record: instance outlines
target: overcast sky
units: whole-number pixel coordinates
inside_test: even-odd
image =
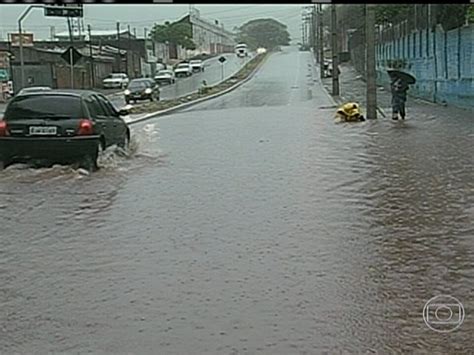
[[[162,23],[167,20],[174,21],[187,14],[189,10],[189,5],[118,5],[110,4],[108,5],[84,5],[84,25],[90,24],[93,29],[104,30],[109,29],[114,30],[118,20],[125,29],[128,24],[132,28],[136,28],[137,36],[143,37],[144,28],[150,29],[155,22]],[[231,30],[236,26],[240,26],[249,20],[259,18],[273,18],[287,25],[292,39],[299,41],[301,37],[301,19],[302,5],[194,5],[201,12],[201,16],[209,20],[218,20],[223,23],[226,29]],[[65,18],[45,17],[42,9],[33,9],[23,23],[24,32],[33,32],[36,38],[49,39],[52,25],[56,32],[67,31],[67,23]],[[1,4],[0,9],[0,39],[6,40],[8,32],[17,32],[17,20],[28,5],[9,5]]]

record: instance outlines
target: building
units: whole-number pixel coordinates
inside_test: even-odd
[[[204,53],[213,55],[216,54],[228,52],[232,52],[236,43],[234,39],[234,34],[224,29],[224,26],[216,20],[213,23],[202,18],[198,10],[194,8],[192,8],[189,14],[177,22],[188,22],[192,27],[192,37],[193,41],[196,45],[196,49],[193,54],[195,55]]]

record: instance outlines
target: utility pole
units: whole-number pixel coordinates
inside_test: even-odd
[[[319,60],[320,68],[320,77],[323,78],[324,76],[324,38],[323,19],[323,15],[322,4],[318,4],[318,21],[319,37],[320,41],[319,46],[319,54],[320,62]]]
[[[120,22],[117,22],[116,26],[117,32],[117,41],[118,55],[119,59],[118,64],[118,71],[120,74],[121,70],[121,65],[122,57],[121,59],[120,41]]]
[[[332,75],[332,96],[339,96],[340,92],[339,91],[339,73],[338,66],[339,68],[338,57],[338,47],[337,28],[337,24],[336,5],[332,4],[331,7],[331,18],[332,40],[332,68],[333,66]]]
[[[303,46],[306,47],[306,19],[303,14],[302,18],[303,22],[302,24],[303,34]]]
[[[21,88],[25,87],[24,86],[24,76],[25,78],[24,65],[23,44],[22,22],[33,8],[43,8],[43,5],[30,5],[24,12],[20,17],[18,20],[19,39],[20,59],[21,83]]]
[[[71,44],[70,57],[70,75],[71,85],[71,89],[74,89],[74,72],[73,53],[74,44],[73,39],[73,31],[71,23],[71,18],[69,17],[67,17],[67,21],[69,33],[70,40]]]
[[[313,42],[312,47],[313,45],[313,55],[316,55],[317,58],[317,36],[316,17],[316,4],[314,4],[312,8],[311,17],[311,30]]]
[[[127,26],[128,36],[128,48],[126,58],[126,66],[127,70],[126,71],[127,74],[130,78],[130,72],[129,57],[131,53],[131,34],[130,25]]]
[[[302,43],[301,41],[303,48],[304,46],[304,26],[302,22],[301,27],[302,38],[301,36],[302,41]]]
[[[87,25],[87,28],[89,40],[89,44],[90,60],[90,82],[91,88],[94,88],[95,84],[95,75],[94,71],[93,54],[92,43],[91,28],[91,24]]]
[[[367,119],[377,119],[377,104],[376,81],[376,63],[375,40],[375,14],[373,5],[366,5],[366,27],[365,31],[366,35],[366,76],[367,90],[366,94],[367,98]]]

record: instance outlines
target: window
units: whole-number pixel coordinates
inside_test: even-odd
[[[61,95],[28,95],[23,96],[19,96],[12,101],[5,112],[5,120],[12,119],[30,119],[37,118],[40,116],[67,116],[73,118],[78,118],[83,116],[81,101],[80,97]]]
[[[85,101],[90,114],[92,118],[97,118],[101,116],[105,116],[106,114],[104,110],[95,96],[89,96]]]
[[[105,112],[106,116],[111,117],[117,116],[115,108],[114,108],[106,98],[101,95],[98,95],[98,99],[101,105],[104,112]]]

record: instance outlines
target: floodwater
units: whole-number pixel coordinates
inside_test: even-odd
[[[313,78],[310,54],[288,48],[271,56],[253,79],[232,93],[180,113],[134,125],[134,147],[128,159],[111,153],[104,158],[104,168],[89,176],[63,166],[50,169],[10,168],[0,174],[0,210],[2,217],[0,240],[0,353],[197,354],[278,354],[389,353],[474,354],[473,287],[474,267],[473,128],[472,117],[417,117],[402,123],[382,120],[353,124],[334,124],[332,102]],[[454,296],[464,305],[465,318],[458,330],[442,334],[429,329],[422,317],[426,301],[442,293]],[[460,313],[453,307],[453,322]]]

